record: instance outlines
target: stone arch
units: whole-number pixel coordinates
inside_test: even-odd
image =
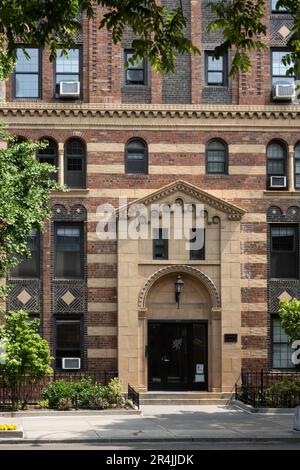
[[[140,292],[138,298],[138,307],[142,310],[146,309],[146,301],[149,293],[153,285],[161,278],[168,274],[173,273],[186,273],[192,276],[197,279],[207,288],[212,304],[212,308],[216,309],[220,309],[221,305],[220,297],[217,289],[213,281],[205,274],[198,269],[191,266],[181,265],[171,265],[160,269],[148,278]]]

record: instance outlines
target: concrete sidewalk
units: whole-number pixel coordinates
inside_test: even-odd
[[[32,442],[40,441],[45,442],[83,442],[87,441],[108,442],[148,441],[177,441],[246,440],[260,441],[273,440],[299,440],[300,448],[300,432],[293,431],[293,410],[287,414],[251,414],[233,407],[217,406],[187,406],[183,407],[169,406],[143,406],[141,415],[123,415],[115,414],[111,415],[51,416],[16,417],[18,418],[0,417],[0,424],[14,423],[23,427],[25,440]],[[12,442],[19,442],[15,438]]]

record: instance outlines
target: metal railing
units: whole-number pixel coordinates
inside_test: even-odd
[[[128,384],[128,392],[127,396],[128,400],[131,400],[134,405],[139,409],[140,405],[139,391],[138,393],[133,387]]]
[[[296,379],[300,383],[300,371],[287,371],[265,370],[263,369],[250,371],[242,370],[241,377],[241,383],[235,384],[235,399],[239,400],[254,407],[281,408],[293,408],[300,405],[300,389],[297,387],[289,387],[289,390],[280,390],[273,387],[276,383],[285,381],[286,383],[290,382],[293,383]]]
[[[94,382],[102,383],[103,385],[107,385],[111,379],[117,377],[118,375],[117,371],[102,371],[98,372],[79,372],[65,373],[55,372],[51,375],[47,376],[36,382],[31,383],[28,381],[19,381],[13,386],[9,385],[5,379],[0,374],[0,408],[9,408],[16,399],[20,402],[30,405],[37,405],[42,399],[42,390],[51,382],[62,380],[69,381],[80,380],[84,378],[89,378]]]

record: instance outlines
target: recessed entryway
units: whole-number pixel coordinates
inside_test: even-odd
[[[179,391],[190,390],[207,390],[208,385],[207,336],[207,321],[148,321],[148,390],[175,390]]]

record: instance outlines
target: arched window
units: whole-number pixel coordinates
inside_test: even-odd
[[[206,151],[206,174],[228,174],[228,154],[227,145],[223,142],[219,140],[212,140],[207,144]]]
[[[132,139],[126,144],[125,153],[125,170],[126,174],[148,174],[148,153],[147,144],[143,141],[139,139]]]
[[[283,145],[279,142],[271,142],[268,146],[267,151],[268,171],[268,175],[272,176],[273,175],[277,176],[280,175],[285,175],[286,159],[286,153]]]
[[[43,149],[39,149],[37,152],[37,158],[40,163],[47,163],[52,165],[56,167],[58,167],[58,148],[57,144],[54,140],[50,139],[44,139],[48,141],[48,143],[47,147]],[[50,178],[57,181],[58,177],[58,173],[53,172],[50,176]]]
[[[286,149],[284,145],[280,142],[276,141],[271,141],[267,148],[267,165],[268,183],[270,187],[271,181],[270,177],[275,176],[286,176]]]
[[[300,143],[297,143],[296,147],[295,145],[295,188],[298,190],[300,190]]]
[[[85,146],[81,140],[74,138],[68,140],[65,146],[65,163],[64,167],[65,177],[65,184],[71,188],[85,188]]]

